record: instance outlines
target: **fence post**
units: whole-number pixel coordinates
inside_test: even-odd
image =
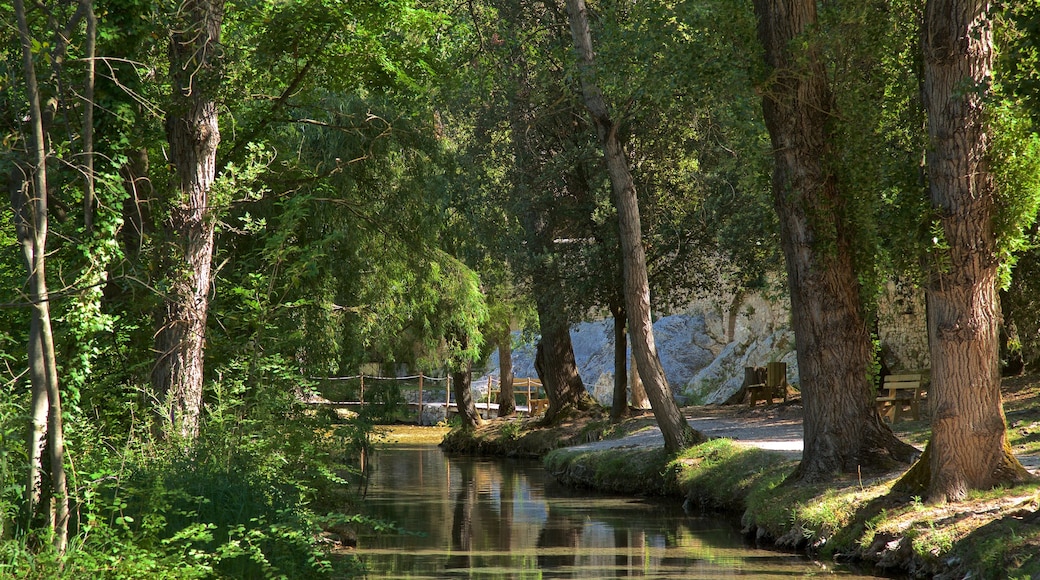
[[[418,414],[417,419],[417,425],[421,426],[423,405],[423,374],[420,370],[419,379]]]
[[[364,403],[364,393],[365,389],[364,380],[364,375],[362,372],[360,375],[360,406],[363,407]]]
[[[528,413],[530,414],[532,409],[531,396],[531,382],[530,377],[525,378],[527,390],[527,399]]]

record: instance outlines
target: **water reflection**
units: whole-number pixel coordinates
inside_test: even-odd
[[[827,570],[800,557],[746,548],[738,532],[728,522],[687,516],[672,502],[662,504],[574,491],[556,485],[535,462],[446,457],[435,447],[388,448],[375,455],[366,508],[367,514],[392,521],[415,534],[359,537],[358,549],[373,578],[609,578],[648,577],[657,578],[784,577],[828,574]]]

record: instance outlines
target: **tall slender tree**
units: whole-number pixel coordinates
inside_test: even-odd
[[[170,193],[169,213],[163,224],[167,244],[163,255],[166,283],[155,342],[157,359],[152,375],[153,384],[164,412],[165,431],[191,439],[197,434],[202,406],[204,349],[210,288],[210,275],[216,217],[210,201],[211,188],[216,176],[216,155],[220,137],[216,97],[222,78],[220,37],[224,8],[223,0],[186,0],[172,17],[169,50],[169,68],[173,89],[166,122],[169,158],[176,173]]]
[[[28,518],[33,518],[42,498],[42,454],[44,433],[50,456],[50,491],[53,503],[47,518],[53,533],[54,544],[59,554],[63,554],[67,546],[69,503],[64,457],[65,445],[60,390],[50,312],[50,299],[46,277],[48,225],[48,179],[47,162],[48,154],[43,105],[33,55],[33,41],[23,0],[15,0],[14,8],[22,54],[23,75],[29,107],[28,159],[25,172],[28,178],[17,180],[11,192],[17,234],[23,249],[29,276],[29,297],[32,304],[32,318],[28,348],[32,393],[33,412],[29,454],[30,460],[26,490]],[[47,112],[53,117],[54,109]]]
[[[640,376],[649,396],[654,414],[664,436],[666,450],[673,452],[704,440],[703,436],[689,426],[674,399],[658,355],[652,328],[650,294],[645,253],[642,243],[639,206],[634,182],[620,137],[616,120],[612,119],[610,111],[594,77],[594,54],[588,17],[584,0],[566,0],[572,35],[577,52],[581,85],[585,103],[598,133],[612,186],[618,214],[623,260],[625,308],[627,313],[634,354]]]

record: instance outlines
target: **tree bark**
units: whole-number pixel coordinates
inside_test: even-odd
[[[1010,450],[1000,391],[1000,373],[998,352],[1000,311],[997,290],[998,258],[993,227],[996,208],[996,185],[987,161],[989,140],[984,104],[992,83],[993,33],[988,0],[930,0],[926,6],[924,38],[924,99],[931,145],[927,156],[932,206],[941,221],[945,247],[935,261],[944,265],[932,272],[928,287],[928,319],[932,364],[930,397],[932,408],[932,433],[927,460],[929,479],[927,497],[934,502],[963,500],[970,489],[985,489],[1030,478]]]
[[[579,72],[585,104],[597,129],[617,206],[623,259],[625,307],[627,312],[633,352],[642,381],[647,391],[655,417],[664,437],[666,450],[674,452],[706,439],[702,435],[690,427],[674,399],[658,356],[652,329],[650,296],[645,253],[642,243],[640,216],[635,186],[621,142],[617,134],[617,126],[594,79],[594,53],[586,8],[584,0],[566,0],[572,34],[579,61]]]
[[[204,349],[215,219],[208,195],[215,178],[216,152],[220,140],[215,96],[221,77],[219,69],[220,35],[223,12],[223,1],[189,0],[179,9],[184,21],[183,28],[171,30],[170,67],[173,86],[172,101],[166,123],[170,160],[176,171],[176,188],[170,213],[164,225],[168,244],[164,258],[168,292],[164,298],[156,340],[157,360],[152,376],[154,387],[164,407],[167,432],[192,440],[197,434],[202,404]]]
[[[472,392],[472,361],[466,361],[461,369],[452,371],[452,379],[458,413],[465,428],[471,429],[484,423],[476,408]]]
[[[499,406],[497,417],[507,417],[515,414],[516,410],[515,404],[513,367],[512,360],[511,335],[507,328],[505,334],[499,337],[498,344],[500,375],[500,388],[497,402]]]
[[[859,297],[859,283],[853,267],[850,236],[842,211],[843,201],[834,175],[826,168],[831,146],[827,127],[832,111],[832,99],[822,59],[811,43],[803,52],[792,49],[816,21],[816,3],[812,0],[754,0],[759,22],[758,33],[772,77],[764,90],[763,110],[774,153],[772,184],[775,207],[779,217],[791,299],[792,325],[796,336],[800,383],[804,407],[804,445],[802,461],[792,477],[811,482],[829,480],[839,473],[912,460],[917,450],[897,439],[877,413],[868,374],[872,348]]]
[[[84,97],[83,132],[83,145],[85,188],[83,204],[84,216],[84,228],[88,236],[93,230],[93,224],[95,200],[94,153],[93,134],[93,122],[95,83],[96,77],[95,71],[96,17],[93,8],[93,0],[80,0],[81,9],[85,12],[87,21],[86,26],[86,34],[84,50],[87,68]]]
[[[31,186],[32,196],[26,196],[20,187],[13,204],[24,253],[29,259],[29,277],[30,299],[33,305],[32,324],[28,349],[32,369],[34,418],[30,443],[30,455],[34,456],[39,448],[38,431],[44,396],[37,383],[42,375],[47,407],[47,438],[50,454],[52,507],[49,518],[53,532],[53,542],[58,554],[64,554],[67,542],[69,504],[64,463],[64,439],[59,386],[49,308],[49,296],[46,279],[46,248],[48,229],[48,210],[47,147],[39,90],[32,55],[32,40],[29,32],[23,0],[15,0],[15,11],[23,59],[23,69],[30,109],[31,137],[28,141],[30,145]],[[42,486],[42,477],[32,472],[39,465],[31,465],[29,486]],[[36,497],[36,490],[31,487],[26,492],[29,497]],[[43,462],[33,457],[32,463]]]
[[[613,399],[610,416],[612,422],[619,422],[628,412],[628,382],[627,378],[628,368],[627,362],[628,354],[626,323],[626,313],[624,307],[616,303],[611,309],[614,323],[614,384]]]
[[[545,389],[550,403],[543,422],[551,424],[567,407],[582,410],[590,408],[592,401],[586,390],[577,368],[567,319],[555,308],[555,294],[547,289],[539,289],[536,283],[536,301],[539,318],[541,337],[537,347],[535,365],[537,374]]]
[[[651,409],[651,404],[639,374],[637,362],[632,358],[630,362],[629,382],[631,397],[630,395],[631,408],[639,410],[646,410]]]

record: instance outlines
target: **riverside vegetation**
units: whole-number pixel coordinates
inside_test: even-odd
[[[891,491],[903,471],[851,474],[825,484],[784,483],[798,463],[787,455],[744,445],[735,440],[718,438],[671,455],[663,449],[634,446],[600,451],[567,449],[571,445],[636,433],[653,423],[645,415],[611,423],[601,412],[570,416],[555,426],[541,426],[536,419],[520,418],[496,419],[475,430],[454,429],[441,444],[447,451],[542,456],[547,469],[564,484],[622,494],[655,495],[675,498],[677,509],[728,513],[739,519],[749,540],[778,549],[804,551],[814,557],[875,567],[880,572],[927,578],[1037,578],[1040,574],[1040,482],[971,493],[964,501],[932,504],[917,496]],[[1040,374],[1003,380],[1010,441],[1017,455],[1040,456]],[[896,434],[920,447],[928,440],[929,426],[926,419],[896,423]]]
[[[954,504],[1029,477],[1008,452],[996,371],[1001,359],[1040,362],[1040,98],[1040,3],[962,0],[590,2],[396,0],[247,2],[219,0],[27,2],[0,2],[0,188],[11,200],[0,222],[0,576],[16,578],[215,578],[320,576],[357,573],[348,557],[335,572],[324,554],[354,526],[387,526],[358,517],[355,477],[370,450],[373,415],[343,423],[303,405],[318,387],[375,366],[384,374],[421,370],[451,377],[463,419],[477,427],[468,372],[497,348],[507,377],[512,329],[538,335],[550,419],[572,421],[567,441],[592,440],[619,429],[600,415],[568,418],[567,407],[592,408],[576,366],[569,331],[574,320],[610,314],[615,325],[615,392],[623,393],[628,339],[669,451],[676,453],[696,441],[667,390],[651,331],[651,314],[682,308],[693,296],[708,296],[735,309],[751,292],[783,293],[791,300],[806,424],[814,427],[795,480],[819,481],[838,474],[834,490],[846,490],[859,462],[913,459],[914,452],[875,419],[869,376],[884,347],[871,338],[881,286],[895,279],[928,293],[933,397],[950,412],[915,480],[930,480],[924,500]],[[660,452],[640,460],[649,479],[745,453],[711,442],[683,463]],[[500,449],[528,441],[539,454],[560,443],[520,425],[497,422]],[[1015,551],[1021,534],[1002,544],[1001,558],[1030,571],[1034,561]],[[816,550],[837,546],[839,534],[805,524]],[[755,486],[776,486],[788,468],[782,465],[754,478]],[[887,544],[932,562],[915,538]],[[754,528],[781,539],[794,527],[774,526],[762,515]],[[755,487],[739,497],[754,512]],[[874,538],[890,533],[870,519]]]

